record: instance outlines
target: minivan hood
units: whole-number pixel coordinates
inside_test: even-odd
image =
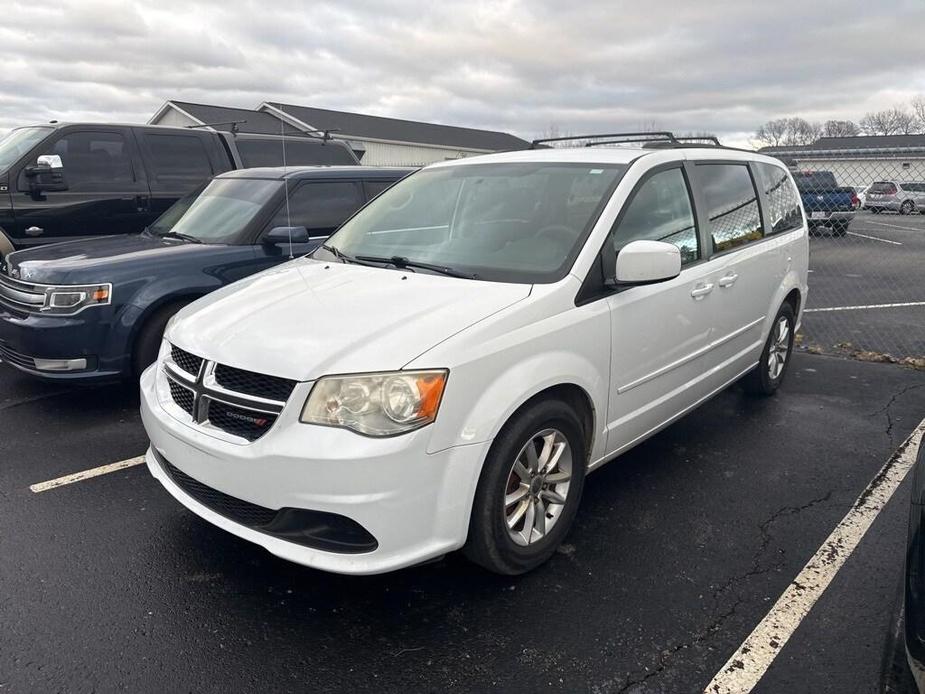
[[[45,284],[91,284],[121,280],[122,268],[131,275],[138,275],[140,258],[150,263],[170,263],[193,254],[209,255],[214,252],[215,246],[190,243],[180,240],[143,234],[113,236],[51,244],[13,252],[8,258],[9,272],[18,279]]]
[[[303,258],[269,270],[207,295],[181,311],[167,332],[168,341],[195,354],[235,367],[306,382],[327,374],[396,370],[438,343],[473,324],[529,296],[532,285],[477,281],[421,273],[317,261]]]

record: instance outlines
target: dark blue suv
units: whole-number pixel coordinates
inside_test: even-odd
[[[184,305],[216,289],[314,249],[364,203],[412,171],[408,169],[351,166],[290,169],[270,168],[226,172],[177,202],[141,234],[114,236],[56,244],[11,253],[0,267],[0,359],[21,371],[45,378],[60,380],[115,380],[134,377],[155,360],[167,321]]]

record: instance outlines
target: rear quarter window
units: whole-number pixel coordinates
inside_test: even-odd
[[[323,165],[350,165],[356,163],[347,149],[337,142],[321,144],[319,142],[293,138],[282,139],[264,138],[236,138],[235,143],[245,168],[262,167]]]
[[[781,233],[801,228],[803,221],[799,197],[787,172],[780,167],[770,164],[758,162],[754,165],[758,174],[758,181],[766,197],[768,210],[771,226],[769,234]]]

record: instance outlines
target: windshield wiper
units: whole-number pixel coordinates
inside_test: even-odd
[[[345,263],[353,263],[358,262],[354,258],[342,252],[342,251],[335,247],[330,246],[326,244],[323,244],[319,247],[334,255],[338,259]]]
[[[412,260],[402,256],[381,257],[360,255],[355,258],[360,261],[390,264],[400,269],[411,268],[419,268],[434,271],[449,276],[468,279],[478,279],[477,275],[460,271],[451,267]]]
[[[158,235],[165,237],[169,237],[178,238],[187,241],[187,242],[200,244],[204,242],[196,237],[180,232],[173,231],[171,230]]]

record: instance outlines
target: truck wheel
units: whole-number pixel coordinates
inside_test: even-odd
[[[835,237],[842,237],[846,236],[849,224],[847,223],[837,223],[832,225],[832,235]]]
[[[188,303],[180,301],[168,304],[157,309],[147,320],[142,327],[136,340],[133,355],[133,377],[137,380],[145,369],[156,360],[166,326],[170,318],[174,315]]]
[[[533,569],[549,559],[566,535],[576,514],[582,491],[587,463],[585,438],[580,420],[572,407],[562,401],[550,399],[538,402],[519,412],[507,423],[493,442],[482,471],[473,504],[467,541],[462,551],[470,560],[493,572],[505,575],[518,575]]]
[[[10,240],[6,236],[3,232],[0,232],[0,259],[4,258],[15,250]]]
[[[770,396],[775,393],[782,382],[789,364],[793,346],[795,318],[794,311],[791,305],[786,302],[779,308],[757,366],[741,380],[746,391],[754,395]]]
[[[915,209],[915,204],[910,200],[906,200],[908,201],[904,201],[900,207],[900,214],[904,215],[908,215],[914,213]]]

